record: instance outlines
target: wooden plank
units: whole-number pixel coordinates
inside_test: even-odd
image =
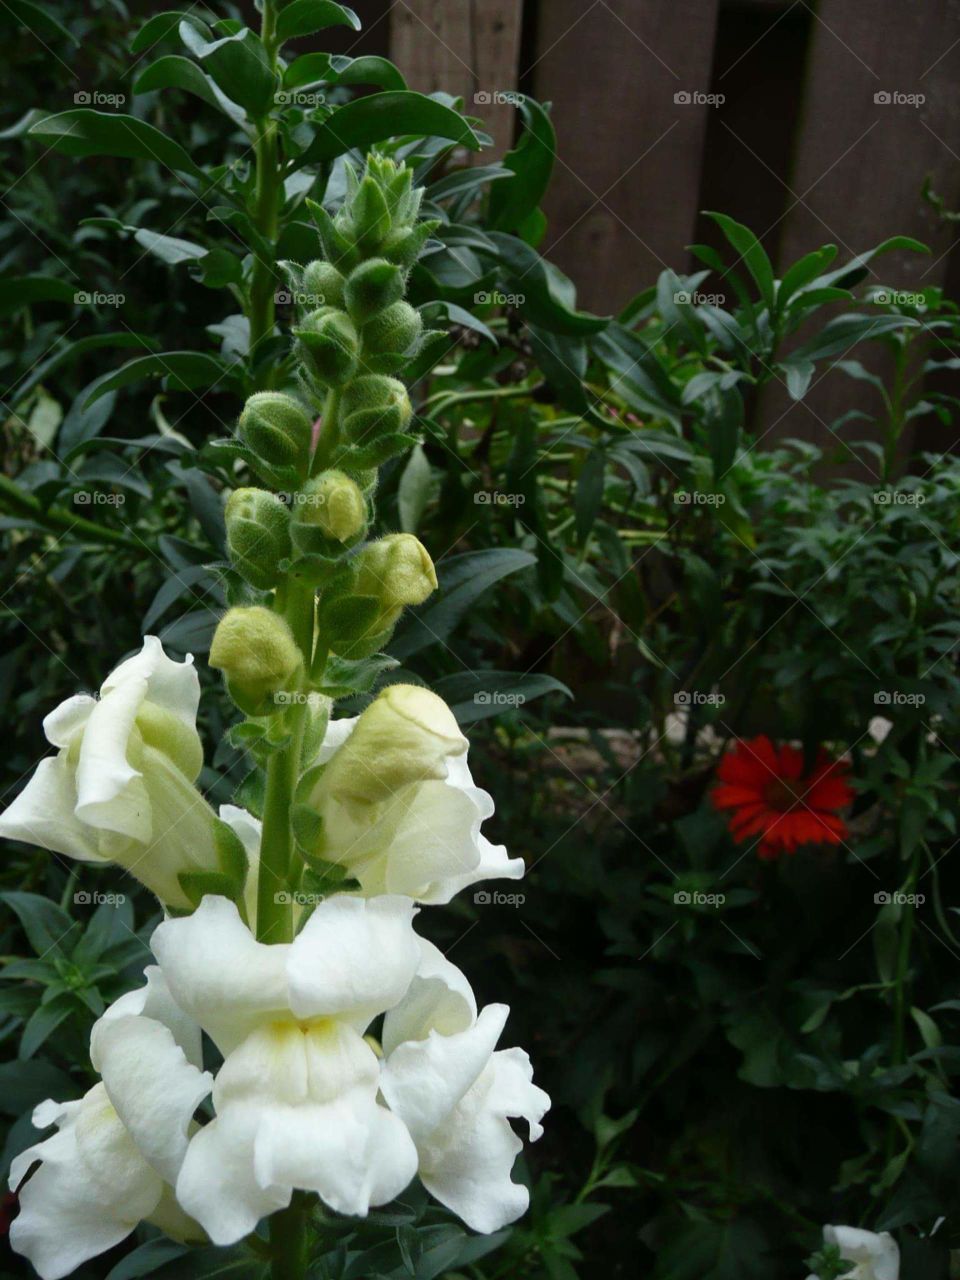
[[[652,282],[665,265],[682,268],[687,259],[684,247],[692,241],[698,205],[704,134],[709,106],[695,97],[709,93],[718,0],[550,0],[540,5],[534,61],[520,70],[535,97],[552,101],[560,157],[546,205],[551,231],[544,250],[576,281],[582,305],[608,314]]]
[[[390,55],[404,73],[411,87],[425,93],[440,91],[463,96],[468,111],[481,117],[494,138],[494,149],[484,152],[483,163],[501,155],[513,141],[516,111],[505,98],[517,86],[522,12],[522,0],[394,0],[390,13]]]
[[[781,267],[822,243],[835,242],[844,256],[861,251],[896,233],[910,234],[934,247],[929,259],[903,253],[878,258],[867,281],[910,289],[944,281],[956,228],[944,225],[919,197],[924,177],[930,173],[934,187],[954,209],[960,201],[960,101],[955,91],[960,62],[960,3],[956,0],[925,0],[924,5],[905,5],[899,0],[821,0],[813,30],[809,74],[781,244]],[[782,387],[774,386],[761,398],[759,427],[766,445],[786,436],[799,436],[822,445],[834,442],[829,426],[848,409],[872,407],[864,385],[833,372],[798,406],[792,406]],[[879,352],[863,346],[856,356],[876,372],[884,368]],[[843,430],[848,440],[868,437],[867,424],[852,424]],[[907,95],[923,95],[923,101],[914,106]]]

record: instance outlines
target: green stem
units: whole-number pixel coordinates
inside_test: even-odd
[[[906,1026],[908,999],[907,978],[910,965],[910,953],[916,908],[911,900],[904,903],[901,923],[894,983],[894,1026],[893,1065],[902,1065],[906,1056]],[[914,851],[909,871],[902,892],[909,899],[914,899],[918,875],[920,844]]]
[[[273,1215],[270,1220],[271,1270],[271,1280],[300,1280],[305,1274],[307,1261],[306,1236],[306,1217],[301,1196],[296,1192],[289,1208]]]
[[[15,482],[5,475],[0,475],[0,508],[10,511],[13,515],[23,517],[48,529],[52,532],[72,532],[91,542],[128,547],[136,551],[138,544],[124,533],[105,525],[99,525],[92,521],[59,507],[44,508],[35,496],[22,490]]]
[[[340,393],[339,389],[331,388],[328,392],[322,413],[320,434],[311,465],[311,475],[317,475],[325,468],[331,458],[339,440],[339,415]]]
[[[276,120],[268,115],[257,121],[255,148],[256,181],[253,220],[255,227],[270,247],[270,258],[266,260],[255,250],[247,314],[250,328],[250,357],[254,358],[259,345],[272,334],[274,328],[276,279],[275,253],[282,186],[282,175],[280,170]],[[276,8],[275,0],[263,0],[261,36],[271,67],[277,69]],[[257,389],[268,389],[272,384],[272,369],[268,368],[256,377]]]

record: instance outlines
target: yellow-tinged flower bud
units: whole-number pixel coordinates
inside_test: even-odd
[[[280,563],[291,551],[289,530],[290,516],[286,505],[274,494],[256,488],[242,488],[233,492],[227,501],[225,515],[228,548],[234,565],[247,581],[259,589],[266,590],[275,586],[280,578]]]
[[[404,431],[409,424],[413,413],[406,387],[396,379],[381,375],[368,375],[357,379],[348,386],[343,395],[342,409],[344,428],[350,441],[356,443],[370,443],[379,437]]]
[[[318,782],[313,803],[327,796],[342,802],[380,803],[406,785],[430,779],[443,779],[447,776],[446,759],[466,753],[468,744],[452,712],[442,699],[427,689],[417,686],[396,684],[387,687],[361,715],[349,738],[334,755]]]
[[[388,629],[396,624],[404,606],[420,604],[429,597],[438,585],[435,569],[429,553],[415,536],[405,533],[387,536],[365,547],[357,558],[358,574],[355,589],[356,594],[375,597],[380,603],[380,615],[371,630],[377,632]]]
[[[241,439],[259,457],[269,464],[277,466],[294,466],[300,469],[305,469],[309,459],[312,425],[310,417],[301,404],[292,397],[283,393],[267,391],[255,393],[248,399],[239,420],[238,428]]]
[[[272,695],[292,687],[302,665],[302,654],[286,621],[270,609],[260,606],[231,608],[222,618],[214,635],[209,657],[210,666],[223,672],[231,695],[241,709],[251,715],[263,714],[271,708]]]
[[[367,507],[362,491],[355,481],[341,471],[330,470],[310,480],[299,498],[296,516],[298,523],[317,528],[328,537],[340,542],[346,542],[356,537],[367,528]]]

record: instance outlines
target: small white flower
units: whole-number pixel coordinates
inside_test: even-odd
[[[43,720],[45,735],[59,753],[42,761],[25,788],[0,817],[0,834],[88,862],[115,862],[127,868],[167,905],[184,908],[191,905],[178,882],[180,872],[214,870],[213,813],[194,785],[203,764],[203,750],[195,725],[200,685],[190,656],[182,664],[167,658],[157,637],[147,636],[140,652],[117,667],[102,685],[99,699],[82,693],[66,700]]]
[[[477,1232],[490,1233],[521,1216],[530,1203],[527,1188],[511,1181],[512,1166],[523,1145],[509,1124],[510,1117],[526,1119],[531,1142],[542,1136],[541,1120],[551,1104],[547,1094],[532,1083],[532,1069],[528,1055],[518,1047],[494,1052],[510,1010],[504,1005],[489,1005],[478,1014],[474,996],[463,974],[426,941],[420,939],[421,965],[405,999],[384,1018],[383,1045],[386,1056],[380,1088],[389,1106],[404,1121],[417,1147],[420,1178],[427,1190]]]
[[[463,888],[489,878],[521,878],[525,869],[522,858],[509,859],[504,846],[494,846],[480,831],[481,824],[495,812],[491,795],[475,786],[467,762],[467,744],[451,711],[438,696],[418,686],[391,685],[357,718],[331,721],[316,763],[321,766],[305,779],[305,799],[322,817],[322,856],[347,868],[367,896],[397,892],[428,904],[444,904]]]
[[[890,1233],[876,1233],[852,1227],[826,1225],[823,1230],[824,1244],[838,1247],[842,1259],[854,1264],[851,1270],[844,1275],[843,1280],[899,1280],[900,1268],[900,1257],[898,1245]],[[817,1280],[817,1276],[811,1276],[808,1280]]]
[[[402,1000],[417,967],[420,952],[412,928],[413,902],[400,896],[363,899],[341,895],[320,903],[293,944],[266,945],[255,940],[228,899],[210,896],[191,917],[165,921],[154,934],[153,948],[177,1004],[209,1034],[226,1058],[212,1089],[216,1118],[193,1137],[177,1181],[177,1199],[219,1245],[231,1244],[252,1231],[261,1218],[288,1205],[294,1188],[315,1191],[336,1212],[359,1215],[396,1197],[416,1173],[416,1151],[403,1123],[378,1101],[379,1063],[362,1035],[373,1018]]]
[[[89,1259],[120,1243],[144,1219],[179,1240],[204,1238],[197,1225],[179,1207],[171,1191],[187,1149],[194,1111],[210,1090],[212,1078],[199,1069],[199,1032],[174,1004],[158,969],[147,969],[148,985],[117,1000],[94,1027],[90,1055],[104,1078],[78,1101],[59,1103],[48,1100],[36,1107],[33,1118],[38,1129],[57,1124],[58,1132],[22,1152],[11,1165],[10,1187],[18,1188],[37,1161],[41,1162],[19,1191],[20,1211],[10,1227],[11,1246],[28,1257],[43,1280],[58,1280]]]

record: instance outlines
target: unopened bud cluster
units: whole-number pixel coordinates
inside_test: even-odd
[[[405,300],[408,274],[437,223],[418,218],[423,191],[414,187],[412,170],[385,157],[370,156],[362,177],[347,165],[347,197],[335,214],[308,200],[323,256],[303,266],[285,263],[293,296],[304,301],[292,328],[299,365],[298,383],[291,391],[261,391],[249,396],[238,422],[238,455],[269,488],[241,488],[232,493],[225,507],[227,546],[233,568],[253,592],[283,592],[291,577],[321,590],[315,617],[318,647],[352,660],[369,656],[388,642],[405,606],[422,603],[437,586],[433,564],[423,546],[412,535],[391,535],[362,546],[370,524],[377,467],[416,442],[409,429],[414,412],[401,374],[428,338],[420,313]],[[276,691],[309,685],[312,654],[303,654],[270,598],[240,595],[219,626],[211,653],[211,664],[222,670],[233,698],[248,715],[265,715]]]

